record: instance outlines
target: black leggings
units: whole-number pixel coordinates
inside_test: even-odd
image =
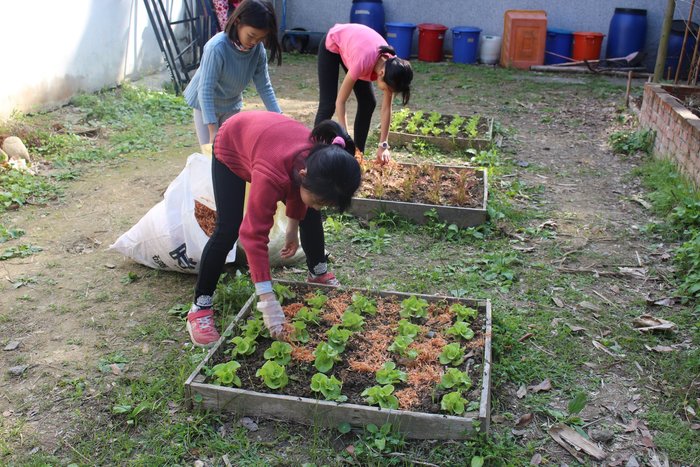
[[[339,69],[341,65],[347,74],[347,67],[342,61],[340,55],[329,51],[325,45],[326,36],[324,35],[320,42],[318,54],[319,100],[319,104],[314,125],[318,125],[321,121],[332,118],[335,112],[335,104],[338,92]],[[357,101],[357,112],[355,117],[353,138],[357,148],[364,152],[373,112],[376,106],[376,101],[371,82],[361,80],[357,80],[353,88]]]
[[[238,237],[240,225],[242,224],[246,182],[235,174],[223,163],[212,156],[212,174],[213,188],[217,212],[216,226],[202,253],[200,264],[200,269],[195,290],[195,299],[202,295],[213,296],[227,257]],[[323,226],[320,212],[308,207],[306,216],[300,223],[300,231],[301,245],[306,255],[308,267],[310,271],[318,264],[326,261]]]

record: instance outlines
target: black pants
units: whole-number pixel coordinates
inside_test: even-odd
[[[203,251],[200,263],[200,270],[195,289],[195,299],[202,295],[213,296],[217,283],[222,272],[228,254],[231,250],[239,235],[239,230],[243,217],[246,182],[235,174],[223,163],[212,157],[212,174],[213,188],[217,210],[217,217],[215,229],[205,247]],[[320,212],[308,207],[306,216],[300,223],[300,233],[301,245],[306,255],[308,267],[310,271],[318,264],[326,261],[323,226]]]
[[[319,98],[319,104],[315,120],[315,125],[326,119],[331,119],[335,112],[335,104],[338,92],[339,69],[341,65],[347,74],[347,69],[339,54],[328,51],[325,45],[326,35],[320,41],[318,56]],[[357,148],[364,152],[373,112],[376,106],[376,100],[371,83],[367,81],[357,80],[353,88],[357,101],[357,112],[355,117],[353,138]]]

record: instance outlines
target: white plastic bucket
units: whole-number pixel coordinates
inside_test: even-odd
[[[502,38],[499,36],[485,35],[481,37],[479,48],[479,61],[484,64],[495,64],[499,62],[501,44]]]

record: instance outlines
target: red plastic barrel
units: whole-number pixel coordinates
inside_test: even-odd
[[[442,24],[422,23],[418,25],[419,34],[418,43],[418,59],[422,61],[433,62],[440,62],[443,58],[443,51],[444,35],[448,28]]]
[[[572,58],[577,61],[586,60],[599,60],[601,53],[601,47],[604,36],[604,34],[597,32],[573,32],[573,39]]]

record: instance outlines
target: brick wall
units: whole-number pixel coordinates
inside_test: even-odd
[[[700,188],[700,118],[687,109],[673,94],[685,96],[696,93],[700,98],[700,88],[684,86],[668,86],[648,83],[645,84],[643,101],[640,116],[640,124],[642,128],[654,130],[656,134],[654,146],[654,152],[657,157],[665,158],[675,161],[681,171],[694,181],[696,186]]]

